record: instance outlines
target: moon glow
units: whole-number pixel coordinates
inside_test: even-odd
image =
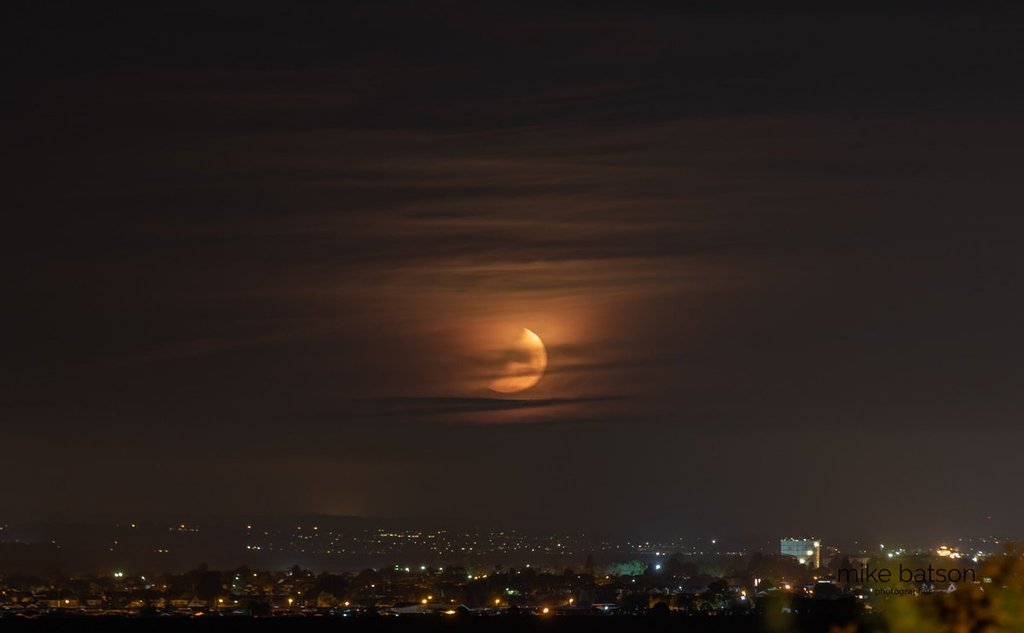
[[[547,366],[547,354],[545,346],[539,336],[532,331],[524,328],[513,347],[507,352],[501,377],[492,381],[489,386],[491,390],[501,393],[517,393],[528,389],[536,385],[542,377]]]

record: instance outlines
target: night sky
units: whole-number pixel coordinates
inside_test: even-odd
[[[0,314],[0,496],[6,518],[106,519],[140,513],[228,515],[305,513],[436,518],[501,526],[771,538],[789,534],[874,538],[1019,533],[1024,365],[1024,180],[1024,13],[930,2],[899,11],[850,4],[848,9],[767,12],[702,4],[367,2],[323,5],[183,4],[117,9],[74,3],[2,9],[2,310]],[[535,388],[507,396],[487,389],[521,328],[534,330],[548,348],[549,368]]]

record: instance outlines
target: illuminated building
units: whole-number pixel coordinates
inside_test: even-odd
[[[784,538],[780,540],[780,554],[796,558],[802,564],[815,568],[820,567],[820,541],[812,538],[808,539],[802,539]]]

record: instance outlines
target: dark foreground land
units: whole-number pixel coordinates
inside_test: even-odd
[[[739,633],[767,631],[802,633],[834,631],[843,623],[814,618],[782,623],[768,623],[754,615],[697,616],[664,616],[589,616],[544,618],[504,616],[457,618],[423,617],[333,618],[216,618],[52,618],[0,620],[0,629],[3,633],[49,631],[72,633],[126,633],[140,631],[156,633],[217,633],[225,631],[242,631],[256,633],[296,632],[309,633],[360,633],[369,631],[391,633],[459,633],[475,631],[494,633],[540,633],[633,631],[696,633]],[[869,619],[843,631],[882,632],[885,628]]]

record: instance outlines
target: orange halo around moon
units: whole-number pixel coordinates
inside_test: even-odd
[[[517,393],[528,389],[536,385],[542,377],[547,366],[547,354],[545,346],[539,336],[532,331],[524,328],[510,352],[511,356],[504,364],[503,376],[492,381],[489,386],[491,390],[501,393]]]

